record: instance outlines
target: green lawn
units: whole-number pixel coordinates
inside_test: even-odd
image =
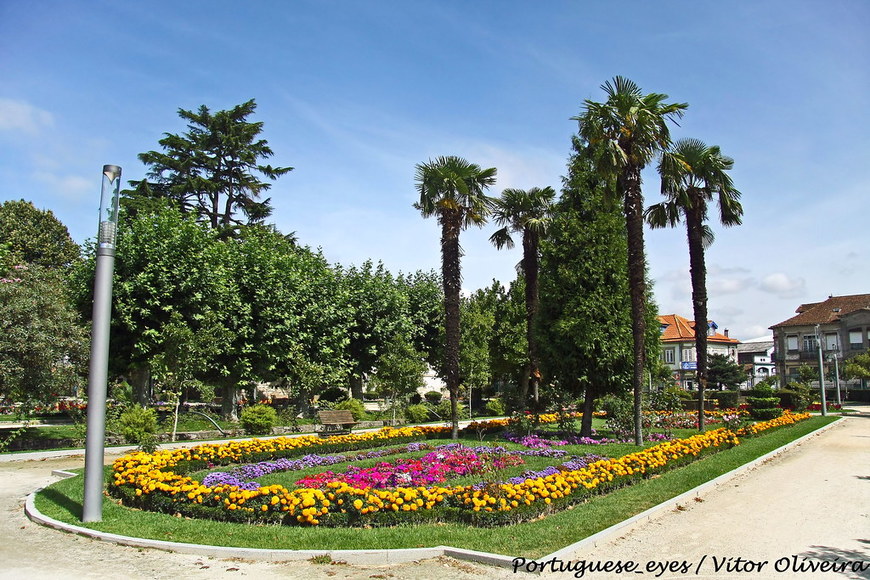
[[[798,424],[773,430],[758,437],[743,440],[742,444],[657,477],[603,496],[594,496],[585,503],[536,521],[498,528],[476,528],[459,524],[419,525],[390,528],[330,528],[236,524],[178,518],[168,515],[127,509],[109,500],[104,501],[103,522],[84,524],[80,522],[82,498],[82,477],[61,481],[37,493],[36,507],[47,516],[73,524],[116,534],[179,542],[272,549],[310,549],[314,550],[411,548],[444,545],[529,558],[541,557],[619,522],[735,468],[833,421],[837,417],[815,417]],[[583,446],[586,453],[602,453],[605,446]]]

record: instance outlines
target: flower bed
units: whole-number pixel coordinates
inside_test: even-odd
[[[116,460],[110,493],[130,506],[186,516],[238,521],[308,525],[388,525],[437,521],[462,521],[477,525],[501,525],[531,519],[582,501],[587,496],[630,484],[641,478],[688,463],[704,455],[738,444],[740,436],[752,436],[767,429],[807,419],[810,415],[786,413],[780,418],[750,426],[735,433],[722,428],[683,439],[663,442],[652,447],[617,458],[600,460],[576,469],[568,467],[539,477],[528,477],[520,481],[490,482],[474,485],[401,486],[389,489],[360,488],[343,481],[330,481],[322,488],[305,488],[290,490],[280,485],[263,486],[256,489],[242,489],[235,485],[221,484],[210,487],[183,474],[209,465],[261,461],[292,452],[357,449],[375,444],[386,444],[450,432],[448,427],[415,427],[324,438],[308,437],[242,441],[146,454],[138,451]]]

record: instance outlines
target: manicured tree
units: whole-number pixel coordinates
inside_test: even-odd
[[[48,268],[65,267],[78,260],[80,256],[80,248],[71,238],[66,226],[58,220],[50,210],[39,210],[30,202],[22,200],[9,200],[0,205],[0,240],[8,254],[4,261],[10,265],[33,264]]]
[[[269,199],[260,200],[261,194],[271,189],[271,183],[261,181],[257,174],[273,180],[291,171],[292,167],[275,167],[259,162],[274,155],[266,140],[259,138],[263,122],[248,122],[247,118],[255,112],[256,104],[253,99],[232,108],[213,113],[203,104],[196,112],[180,109],[178,115],[188,122],[188,131],[181,135],[166,133],[159,143],[164,151],[150,151],[139,155],[139,159],[148,166],[147,180],[131,181],[133,189],[124,192],[123,204],[134,211],[149,213],[159,207],[159,199],[165,199],[185,213],[192,213],[224,234],[237,234],[240,225],[262,223],[273,212]]]
[[[642,444],[641,419],[641,396],[644,380],[646,352],[645,348],[647,291],[646,276],[646,263],[643,232],[644,224],[644,205],[641,172],[659,153],[668,149],[671,143],[668,121],[681,117],[688,105],[684,103],[666,103],[667,95],[655,93],[644,94],[638,86],[629,79],[618,76],[601,86],[609,98],[603,103],[586,100],[582,114],[573,118],[579,122],[579,137],[591,150],[596,171],[602,176],[622,202],[627,233],[628,251],[628,271],[632,308],[633,371],[632,384],[634,395],[635,443]]]
[[[212,385],[219,379],[226,387],[225,400],[232,401],[237,384],[230,380],[236,371],[216,362],[216,353],[226,353],[249,323],[250,307],[240,299],[237,281],[230,262],[229,246],[218,239],[214,231],[171,208],[153,214],[142,214],[131,220],[126,218],[119,232],[114,278],[110,362],[115,373],[126,375],[133,386],[137,403],[149,403],[147,391],[154,357],[167,354],[167,328],[170,324],[175,336],[187,331],[198,336],[205,332],[213,337],[210,358],[201,361],[200,368],[208,368]],[[73,274],[76,301],[83,316],[90,317],[95,261],[92,247],[87,250],[88,258]],[[228,407],[224,411],[228,416],[234,411]]]
[[[484,169],[457,156],[447,156],[416,165],[415,183],[421,199],[414,205],[425,218],[435,216],[441,226],[442,280],[444,291],[445,330],[444,377],[450,393],[451,403],[452,438],[458,439],[458,423],[457,410],[459,379],[461,258],[459,239],[461,231],[471,225],[483,226],[492,210],[493,201],[484,192],[495,183],[496,168]]]
[[[540,243],[546,234],[550,221],[555,191],[551,187],[524,189],[505,189],[496,204],[493,214],[494,221],[503,227],[495,232],[489,240],[498,248],[512,248],[514,244],[511,233],[522,234],[523,256],[520,266],[525,282],[526,326],[529,377],[527,386],[531,387],[536,412],[539,400],[540,364],[539,348],[534,335],[534,321],[537,314],[539,298],[538,279]],[[523,392],[522,403],[525,407],[527,393]]]
[[[686,225],[689,252],[697,364],[696,376],[699,388],[699,431],[705,431],[704,394],[707,384],[707,302],[705,248],[714,241],[712,231],[706,223],[708,216],[708,204],[714,200],[718,202],[720,221],[725,226],[740,225],[743,210],[739,201],[740,193],[734,186],[728,172],[733,166],[733,160],[723,155],[718,146],[708,146],[698,139],[680,139],[674,145],[673,150],[663,153],[658,168],[662,181],[662,193],[667,197],[666,201],[654,205],[647,210],[647,219],[652,227],[674,227],[684,216]]]
[[[381,262],[376,266],[369,260],[360,267],[350,267],[341,272],[341,279],[348,317],[348,359],[351,363],[350,382],[352,397],[362,400],[364,379],[375,371],[379,359],[387,350],[388,344],[399,340],[410,341],[414,330],[406,294]],[[392,353],[400,352],[394,348]]]

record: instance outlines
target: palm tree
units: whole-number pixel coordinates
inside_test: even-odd
[[[552,187],[536,188],[527,190],[509,188],[503,191],[501,198],[497,199],[493,216],[496,222],[503,227],[490,236],[490,241],[499,249],[505,247],[509,249],[515,246],[510,232],[522,233],[523,257],[519,265],[525,280],[526,330],[528,349],[528,367],[526,375],[523,379],[522,404],[525,406],[530,385],[536,410],[539,399],[540,364],[539,351],[533,329],[538,309],[538,287],[539,247],[541,239],[546,235],[547,228],[551,220],[555,192]]]
[[[705,419],[703,402],[707,379],[707,303],[705,249],[712,242],[714,237],[710,228],[705,223],[708,217],[708,203],[717,198],[721,223],[725,226],[740,225],[743,209],[739,201],[740,193],[733,185],[731,178],[727,173],[733,166],[733,159],[723,155],[718,146],[709,146],[697,139],[681,139],[674,144],[673,150],[662,155],[658,168],[662,181],[662,193],[667,197],[666,201],[651,206],[646,213],[647,220],[652,227],[674,227],[684,215],[686,225],[689,251],[697,367],[696,378],[699,388],[698,422],[700,431],[705,431]]]
[[[647,288],[646,283],[646,264],[643,235],[644,219],[641,171],[655,156],[669,147],[671,143],[668,121],[681,117],[688,105],[684,103],[664,103],[667,95],[655,93],[643,94],[640,88],[629,79],[619,76],[601,86],[607,95],[607,101],[603,103],[586,100],[583,112],[572,119],[579,121],[579,137],[588,147],[593,158],[595,171],[616,189],[612,192],[621,197],[626,223],[628,247],[628,275],[632,307],[633,365],[632,385],[634,394],[635,442],[640,446],[643,441],[641,426],[641,395],[646,357],[645,345]]]
[[[452,439],[458,439],[458,422],[457,409],[459,382],[461,258],[462,252],[459,243],[459,233],[470,225],[482,226],[491,212],[494,200],[485,194],[485,190],[495,183],[496,168],[484,169],[457,156],[444,156],[416,166],[415,180],[420,199],[414,206],[425,218],[436,216],[442,228],[441,246],[442,260],[442,281],[444,292],[445,324],[445,346],[444,373],[451,401]]]

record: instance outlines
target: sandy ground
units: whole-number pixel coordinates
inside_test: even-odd
[[[770,578],[870,578],[870,414],[862,413],[807,441],[800,446],[674,510],[588,549],[564,555],[560,562],[552,562],[544,576],[555,578],[748,578],[759,579]],[[23,510],[25,495],[56,480],[51,470],[83,466],[83,456],[75,456],[0,463],[0,563],[0,578],[221,578],[228,577],[334,579],[357,578],[462,580],[492,578],[532,578],[506,570],[444,558],[387,566],[353,566],[345,564],[275,563],[228,560],[119,546],[48,529],[28,521]],[[828,561],[837,564],[866,562],[867,570],[819,571],[806,569],[806,562]],[[580,572],[577,562],[623,564],[619,573]],[[573,568],[552,574],[551,567],[570,564]]]

